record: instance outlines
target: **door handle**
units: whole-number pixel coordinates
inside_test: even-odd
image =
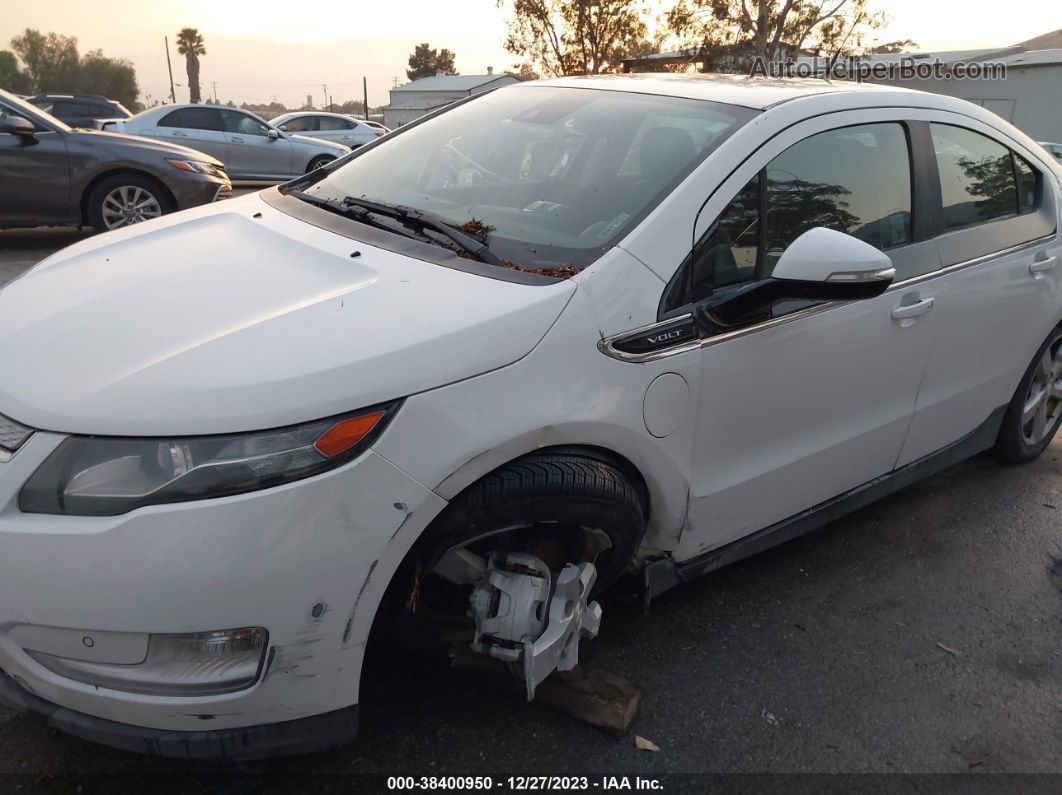
[[[902,305],[892,310],[891,317],[896,320],[908,320],[926,314],[934,307],[934,298],[927,298],[909,305]]]
[[[1029,266],[1029,270],[1037,279],[1041,278],[1044,273],[1053,269],[1056,264],[1056,257],[1052,256],[1035,260]]]
[[[231,138],[230,136],[230,141],[234,143],[243,143],[244,141],[243,139],[238,137],[232,136]]]
[[[184,133],[178,130],[174,130],[171,134],[175,137],[186,137],[188,136]]]

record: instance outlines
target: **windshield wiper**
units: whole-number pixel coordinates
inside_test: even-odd
[[[400,205],[391,205],[349,196],[341,200],[326,199],[298,190],[292,190],[288,195],[335,213],[396,233],[402,233],[389,224],[383,223],[370,217],[375,214],[394,220],[403,226],[416,228],[420,230],[428,229],[444,236],[474,258],[492,265],[504,266],[503,262],[490,250],[486,243],[480,241],[438,218],[418,210]],[[406,235],[415,239],[426,239],[437,244],[432,238],[422,235]]]
[[[489,249],[488,245],[435,216],[417,209],[400,205],[391,205],[349,196],[341,201],[344,206],[352,208],[361,208],[366,211],[390,217],[404,224],[431,230],[446,237],[463,250],[479,260],[494,265],[503,265],[502,261]]]
[[[291,196],[308,203],[339,215],[357,220],[380,229],[405,236],[422,242],[422,236],[408,233],[404,230],[395,228],[392,224],[382,222],[371,217],[368,212],[360,208],[349,206],[340,201],[322,198],[299,190],[287,191],[286,195]]]

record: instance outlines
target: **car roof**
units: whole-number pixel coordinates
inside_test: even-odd
[[[924,96],[925,92],[902,88],[842,81],[829,81],[822,79],[784,79],[752,78],[740,75],[708,74],[636,73],[630,74],[567,77],[514,84],[509,89],[543,85],[617,91],[706,100],[761,110],[796,99],[828,94],[851,93],[912,97]]]
[[[305,110],[299,111],[292,111],[282,114],[276,118],[288,117],[292,118],[302,116],[318,116],[333,117],[348,120],[361,121],[345,114],[325,111]]]
[[[102,95],[73,94],[49,93],[36,95],[31,99],[66,99],[89,100],[98,100],[106,102],[113,102]]]

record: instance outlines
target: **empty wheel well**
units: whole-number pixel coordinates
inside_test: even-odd
[[[131,168],[124,168],[107,171],[97,175],[87,184],[82,192],[79,202],[81,225],[91,225],[88,213],[88,202],[90,197],[98,184],[104,180],[115,176],[126,175],[135,176],[152,182],[159,190],[172,207],[178,209],[175,197],[166,185],[156,177],[147,172]]]
[[[374,628],[387,624],[387,633],[405,645],[414,635],[433,636],[429,624],[461,622],[467,611],[467,592],[440,579],[435,567],[459,548],[484,557],[492,550],[521,551],[535,555],[556,571],[569,562],[593,562],[598,568],[598,589],[606,587],[624,572],[634,556],[646,528],[647,492],[644,480],[629,460],[608,450],[581,445],[541,448],[513,459],[479,478],[459,493],[420,536],[397,569],[377,612]]]

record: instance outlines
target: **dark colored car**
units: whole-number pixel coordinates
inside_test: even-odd
[[[0,228],[67,224],[90,225],[101,231],[119,228],[177,210],[204,204],[231,196],[231,182],[221,162],[201,152],[170,143],[105,132],[74,129],[9,92],[0,91]]]
[[[28,99],[30,103],[72,127],[90,129],[98,126],[97,122],[106,119],[121,119],[128,118],[133,114],[119,102],[96,95],[45,94],[32,97]]]

